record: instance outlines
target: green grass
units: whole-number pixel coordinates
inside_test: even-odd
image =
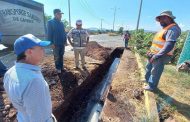
[[[164,72],[162,73],[172,78],[170,79],[173,80],[171,79],[176,80],[177,78],[178,84],[179,85],[188,89],[190,89],[190,73],[183,72],[179,72],[176,70],[176,66],[170,64],[166,65],[165,64]],[[147,62],[145,61],[147,61],[145,57],[141,57],[142,63],[144,66],[145,67]]]
[[[176,67],[171,65],[166,65],[165,68],[164,73],[165,73],[170,76],[173,78],[171,79],[177,79],[178,83],[179,85],[180,83],[180,86],[187,88],[185,89],[190,89],[190,74],[189,73],[181,72],[176,71]]]
[[[178,72],[175,65],[167,64],[169,65],[166,65],[163,73],[160,80],[158,88],[155,93],[156,97],[156,100],[162,113],[160,117],[164,117],[164,115],[169,115],[174,117],[175,119],[176,120],[180,122],[188,122],[188,120],[190,120],[190,97],[189,91],[190,93],[190,74],[183,72]],[[142,62],[145,67],[146,64],[146,58],[142,57],[141,58]]]

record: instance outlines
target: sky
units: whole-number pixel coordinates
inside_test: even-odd
[[[75,27],[75,23],[77,19],[81,19],[83,22],[83,27],[86,28],[90,28],[92,27],[97,28],[101,28],[101,19],[103,19],[102,22],[102,28],[111,29],[113,28],[114,12],[114,8],[116,8],[115,18],[115,22],[114,27],[116,31],[120,27],[124,27],[124,29],[132,30],[136,28],[139,10],[140,2],[140,0],[70,0],[71,22],[71,26]],[[182,30],[190,30],[190,12],[190,0],[143,0],[141,15],[140,19],[139,28],[141,28],[147,30],[157,31],[157,30],[161,29],[159,23],[155,21],[155,17],[159,15],[162,11],[167,10],[171,10],[174,16],[176,16],[176,17],[175,21],[178,23]],[[44,4],[44,9],[46,14],[49,15],[53,16],[53,9],[57,8],[61,9],[64,13],[63,18],[69,21],[69,17],[68,0],[33,0]]]

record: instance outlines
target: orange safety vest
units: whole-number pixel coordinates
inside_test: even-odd
[[[151,53],[156,54],[163,48],[166,41],[167,40],[163,39],[163,36],[167,30],[171,27],[177,25],[175,24],[172,24],[168,25],[168,26],[164,28],[156,34],[152,42],[152,44],[150,48]],[[168,55],[173,55],[174,49],[174,48],[168,53],[166,54]]]

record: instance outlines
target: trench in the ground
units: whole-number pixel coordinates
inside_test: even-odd
[[[102,80],[108,71],[113,62],[115,58],[119,58],[121,57],[124,50],[123,48],[116,48],[106,60],[106,61],[94,70],[92,72],[80,86],[74,89],[70,95],[63,103],[64,104],[58,107],[54,112],[54,113],[57,118],[59,122],[74,122],[81,121],[81,115],[82,117],[84,113],[85,115],[85,110],[90,99],[92,92]]]

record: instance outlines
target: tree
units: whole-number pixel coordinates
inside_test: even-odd
[[[67,28],[69,26],[69,22],[65,19],[61,21],[64,23],[64,27]]]
[[[64,23],[65,31],[68,32],[73,28],[71,27],[69,27],[69,22],[65,19],[61,21]]]
[[[52,19],[52,16],[48,15],[45,13],[45,22],[46,24],[48,20]]]
[[[64,24],[64,26],[67,32],[68,31],[72,28],[70,27],[69,26],[69,22],[65,19],[63,19],[62,21]],[[46,26],[48,21],[48,20],[52,19],[52,16],[45,14],[45,20]]]
[[[125,28],[121,27],[120,27],[118,32],[119,34],[123,34],[123,29]]]

